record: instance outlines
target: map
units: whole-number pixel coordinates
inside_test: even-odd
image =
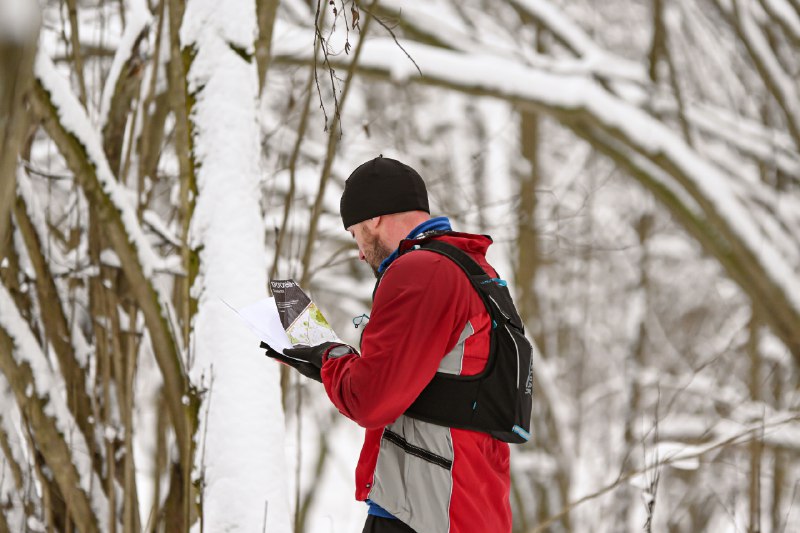
[[[295,320],[286,331],[292,344],[295,345],[300,344],[312,346],[320,344],[329,341],[333,341],[338,340],[333,330],[316,305],[312,301],[306,308]]]
[[[339,340],[332,328],[316,305],[297,284],[294,280],[271,280],[270,284],[281,321],[292,345],[302,345],[313,346],[329,341],[335,341]]]

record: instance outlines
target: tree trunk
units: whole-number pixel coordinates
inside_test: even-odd
[[[290,529],[283,448],[283,417],[280,394],[278,365],[263,357],[251,336],[219,298],[237,307],[266,296],[268,267],[264,219],[260,205],[260,184],[261,131],[257,120],[258,74],[250,36],[255,35],[256,1],[246,3],[252,26],[240,27],[242,4],[233,5],[212,0],[188,0],[185,18],[191,20],[213,8],[216,15],[183,30],[183,56],[192,59],[186,66],[187,86],[192,90],[188,115],[193,136],[193,171],[196,177],[197,194],[188,237],[197,260],[192,292],[197,302],[197,313],[191,315],[192,377],[202,396],[194,471],[202,506],[201,530],[220,531],[237,528],[249,531],[262,531],[265,501],[269,503],[266,531],[281,533]],[[236,472],[236,483],[231,483],[231,472]]]

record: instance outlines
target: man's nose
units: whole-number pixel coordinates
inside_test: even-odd
[[[363,261],[365,260],[365,256],[361,250],[359,250],[359,259]]]

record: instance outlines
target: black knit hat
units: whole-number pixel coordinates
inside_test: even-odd
[[[360,222],[378,216],[409,211],[421,210],[430,213],[426,187],[424,181],[414,169],[396,160],[380,156],[364,163],[354,170],[346,181],[340,204],[340,212],[345,229]]]

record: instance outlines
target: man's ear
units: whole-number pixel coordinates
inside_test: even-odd
[[[379,227],[384,221],[384,217],[379,215],[370,219],[372,229],[375,229]]]

